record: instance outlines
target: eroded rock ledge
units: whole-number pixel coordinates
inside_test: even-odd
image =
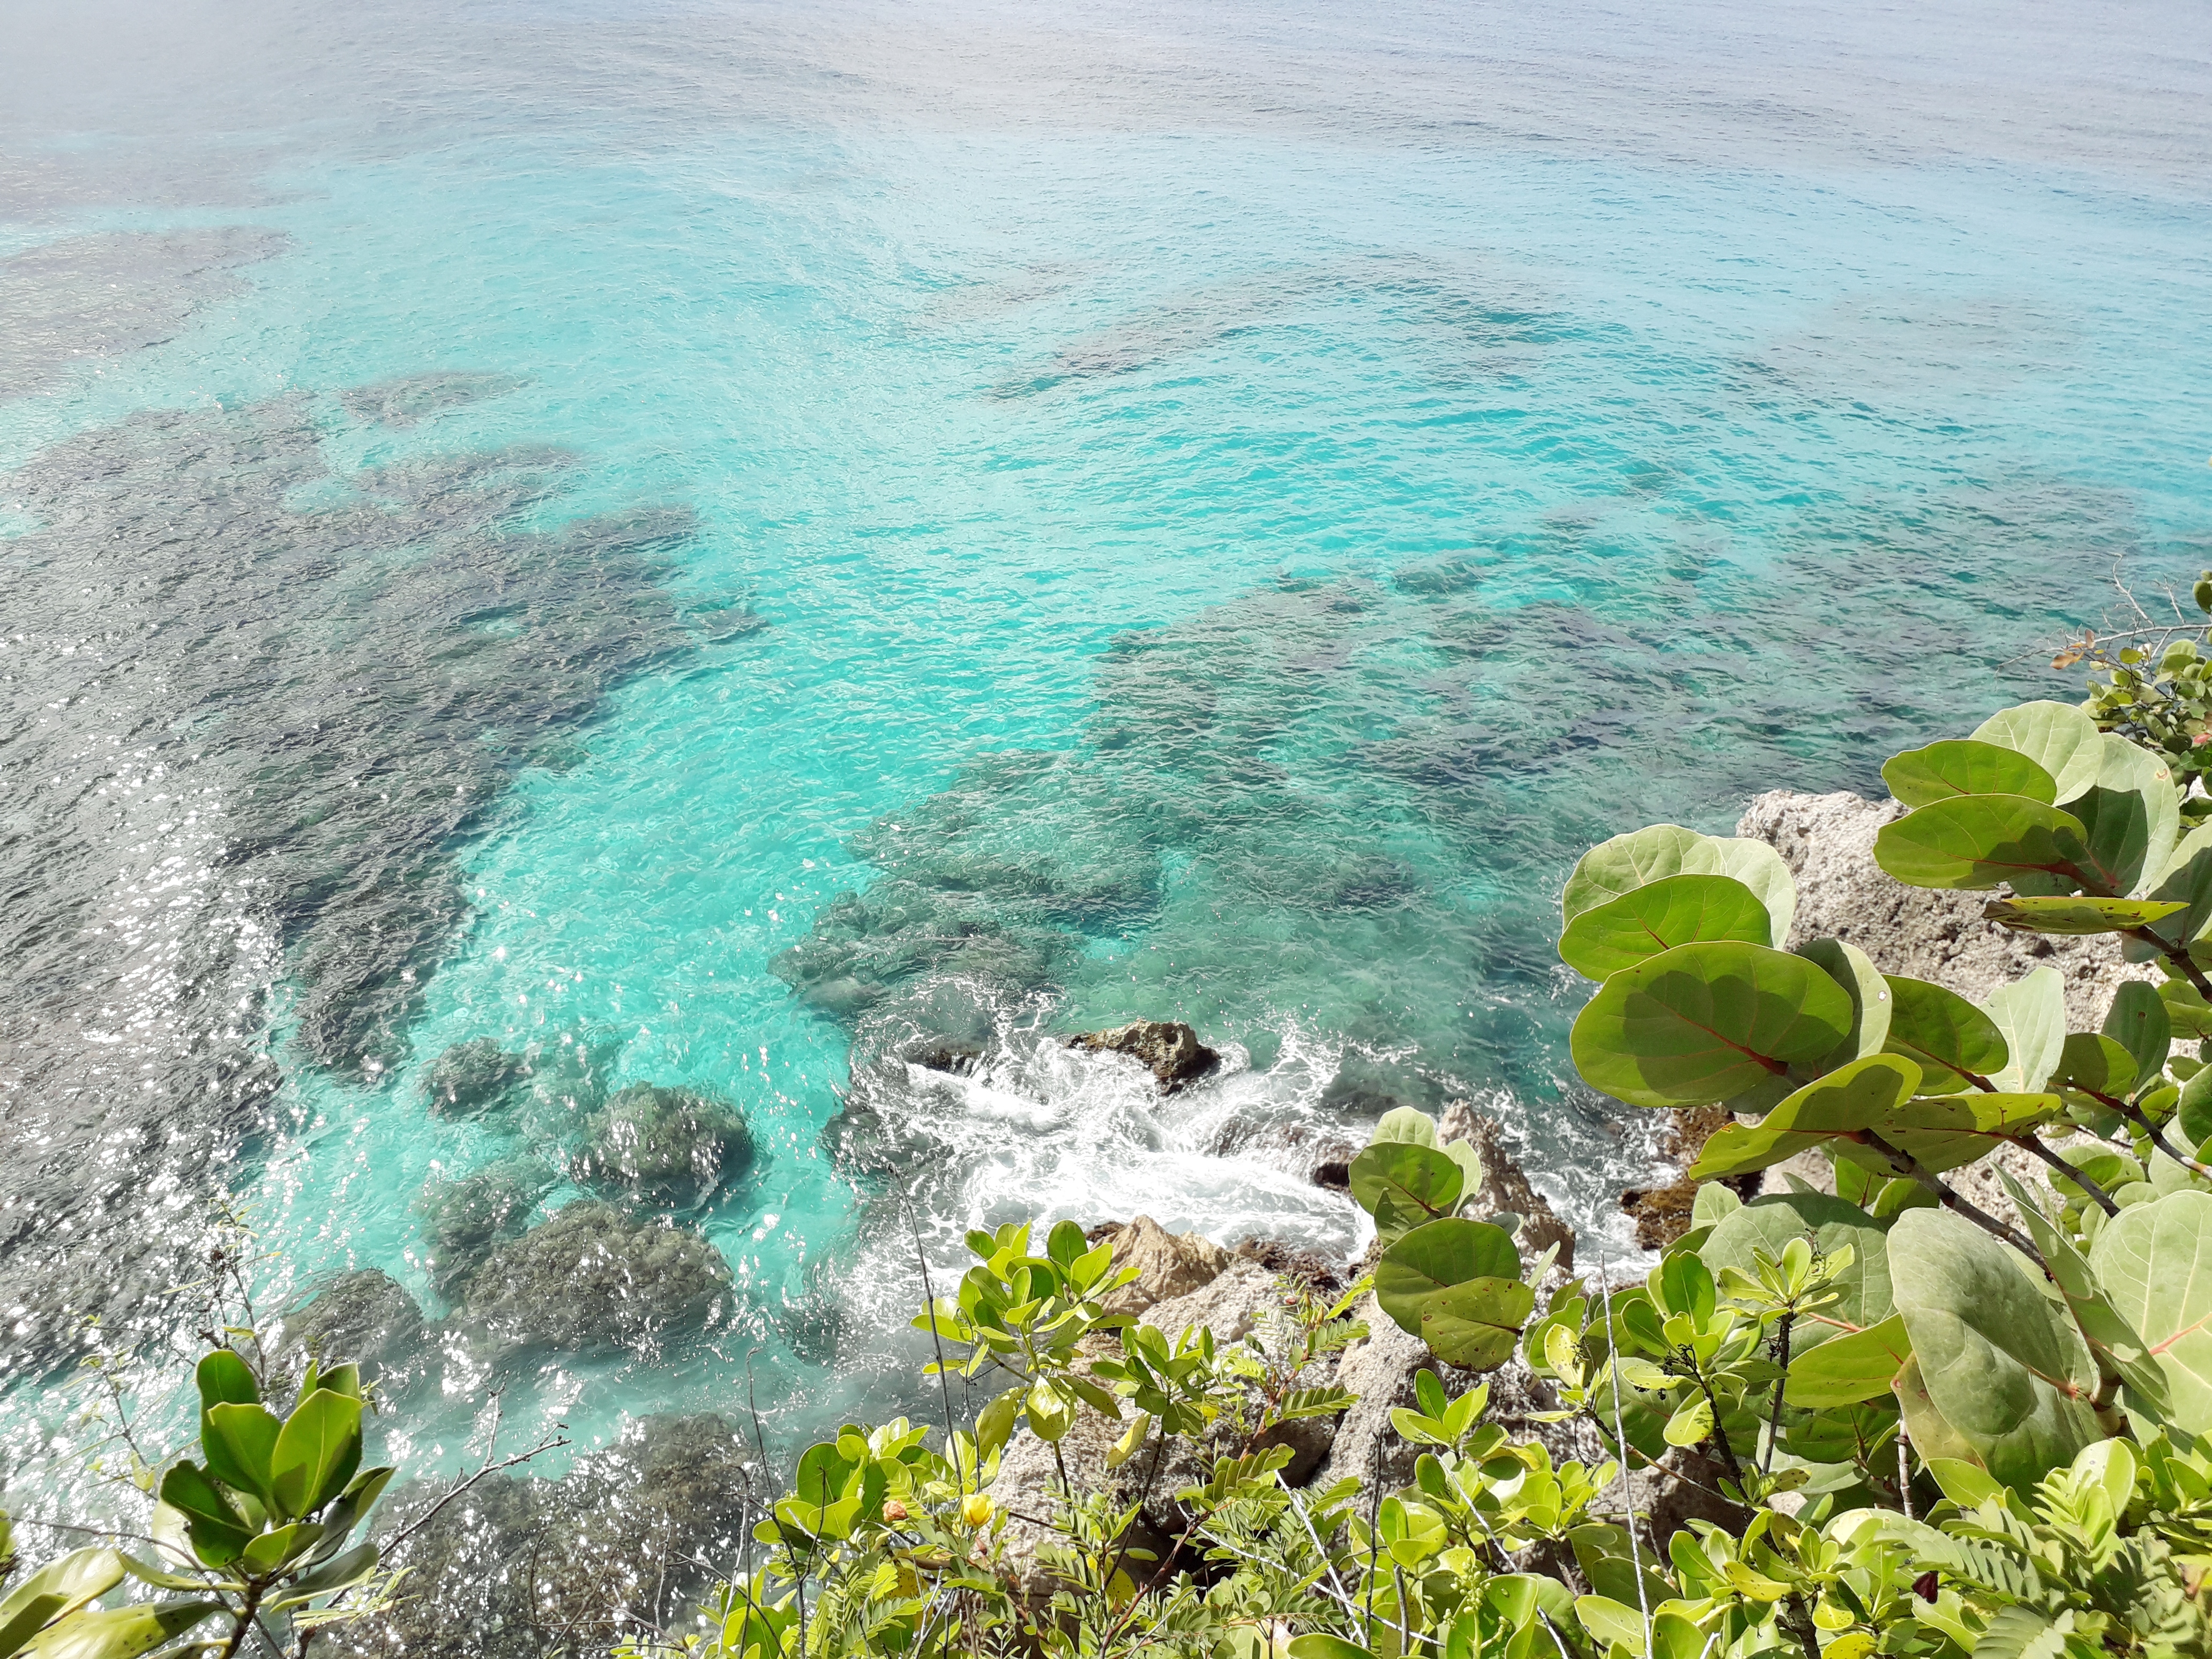
[[[1875,835],[1906,809],[1893,800],[1869,800],[1848,792],[1814,795],[1778,789],[1756,797],[1745,807],[1735,833],[1775,846],[1796,878],[1798,902],[1788,942],[1791,948],[1819,938],[1837,938],[1859,947],[1885,972],[1936,982],[1979,1002],[1998,988],[2047,965],[2061,974],[2070,1029],[2098,1030],[2120,985],[2129,980],[2157,978],[2154,967],[2125,962],[2117,939],[2108,935],[2071,939],[2016,933],[1984,917],[1990,894],[1908,888],[1882,871],[1873,858]],[[1686,1229],[1694,1183],[1680,1174],[1672,1181],[1629,1193],[1622,1201],[1638,1223],[1639,1243],[1656,1249]],[[1708,1135],[1728,1120],[1715,1109],[1680,1112],[1663,1141],[1665,1155],[1686,1170]],[[2010,1218],[2011,1200],[1985,1166],[1951,1177],[1966,1196],[1991,1213]],[[1825,1159],[1809,1156],[1768,1171],[1765,1191],[1786,1191],[1791,1176],[1832,1190],[1832,1173]],[[2044,1170],[2028,1154],[2007,1149],[1992,1160],[2031,1185],[2040,1185]]]

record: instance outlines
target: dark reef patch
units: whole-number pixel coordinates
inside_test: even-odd
[[[155,232],[109,232],[65,237],[0,260],[0,404],[35,395],[62,381],[74,367],[163,343],[180,331],[198,311],[242,289],[240,269],[277,255],[290,241],[283,233],[245,225]]]
[[[340,406],[356,418],[404,430],[443,412],[503,395],[526,383],[519,378],[505,374],[449,371],[435,371],[409,375],[348,390],[339,395]]]
[[[118,1329],[147,1293],[183,1279],[201,1194],[223,1182],[264,1118],[279,1078],[266,1040],[269,987],[284,971],[300,988],[288,1014],[310,1060],[374,1079],[398,1057],[423,988],[468,913],[452,859],[526,765],[574,758],[574,733],[620,680],[701,646],[702,631],[669,585],[696,528],[687,511],[653,506],[534,530],[520,515],[553,510],[577,460],[544,447],[428,457],[347,478],[331,473],[305,397],[234,407],[145,413],[43,450],[0,485],[37,527],[0,545],[0,953],[9,963],[9,997],[0,1011],[0,1308],[23,1326],[0,1371],[59,1359],[79,1312],[98,1310]],[[732,637],[726,596],[710,596],[708,632]]]

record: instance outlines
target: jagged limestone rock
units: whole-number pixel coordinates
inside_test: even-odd
[[[1173,1093],[1219,1068],[1220,1054],[1200,1042],[1193,1027],[1179,1022],[1154,1022],[1138,1020],[1117,1028],[1074,1036],[1067,1040],[1067,1047],[1094,1052],[1108,1052],[1129,1055],[1150,1069],[1165,1093]]]
[[[1442,1141],[1467,1140],[1476,1149],[1484,1175],[1472,1213],[1479,1218],[1508,1212],[1523,1219],[1516,1241],[1523,1260],[1531,1260],[1555,1244],[1560,1248],[1557,1265],[1565,1270],[1573,1266],[1576,1235],[1559,1217],[1547,1199],[1534,1188],[1524,1170],[1504,1148],[1503,1126],[1463,1101],[1448,1106],[1437,1127]]]
[[[1114,1268],[1134,1267],[1139,1277],[1104,1298],[1106,1305],[1115,1312],[1138,1314],[1164,1300],[1182,1297],[1212,1282],[1229,1263],[1229,1252],[1197,1232],[1171,1236],[1148,1216],[1139,1215],[1130,1222],[1092,1230],[1092,1243],[1112,1239]]]

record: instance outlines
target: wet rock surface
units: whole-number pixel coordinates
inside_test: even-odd
[[[719,1097],[689,1089],[639,1083],[620,1090],[586,1121],[586,1144],[572,1163],[578,1181],[656,1203],[688,1206],[703,1202],[725,1183],[743,1175],[753,1162],[754,1143],[746,1119],[734,1105]]]
[[[1128,1055],[1147,1067],[1165,1093],[1174,1093],[1219,1068],[1220,1054],[1202,1043],[1192,1026],[1178,1022],[1155,1022],[1139,1020],[1115,1029],[1079,1035],[1066,1039],[1068,1048],[1097,1053],[1111,1053]]]
[[[434,1177],[419,1194],[414,1208],[422,1221],[433,1281],[447,1291],[476,1271],[495,1246],[524,1232],[532,1211],[554,1186],[557,1176],[550,1166],[532,1156],[500,1160],[456,1181]]]
[[[1532,1261],[1554,1244],[1559,1247],[1558,1267],[1571,1270],[1574,1260],[1576,1235],[1559,1218],[1547,1200],[1535,1189],[1523,1169],[1506,1149],[1504,1128],[1498,1121],[1475,1110],[1468,1103],[1460,1102],[1449,1108],[1437,1123],[1440,1140],[1466,1140],[1476,1148],[1484,1176],[1469,1213],[1483,1218],[1507,1212],[1522,1218],[1516,1243],[1524,1261]]]
[[[1659,1151],[1679,1171],[1671,1179],[1644,1188],[1629,1189],[1621,1196],[1621,1207],[1634,1221],[1638,1247],[1649,1250],[1662,1249],[1689,1231],[1698,1182],[1687,1175],[1710,1137],[1733,1121],[1732,1115],[1718,1105],[1675,1109],[1667,1114],[1659,1138]],[[1759,1192],[1761,1180],[1755,1176],[1731,1180],[1727,1183],[1747,1199]]]
[[[302,1365],[310,1356],[325,1364],[353,1361],[362,1364],[364,1379],[387,1382],[410,1371],[423,1347],[426,1331],[422,1311],[406,1289],[381,1270],[368,1269],[343,1273],[327,1282],[297,1309],[283,1316],[276,1352],[281,1366]]]
[[[451,1045],[433,1062],[426,1083],[426,1093],[432,1110],[439,1115],[471,1117],[501,1104],[508,1092],[529,1075],[529,1064],[525,1055],[506,1053],[493,1038],[478,1038]]]
[[[723,1417],[704,1414],[652,1416],[635,1424],[617,1443],[582,1460],[559,1480],[502,1474],[489,1477],[441,1510],[392,1558],[410,1571],[410,1591],[386,1614],[335,1630],[322,1639],[337,1653],[422,1656],[431,1659],[535,1659],[551,1651],[602,1652],[623,1638],[681,1625],[685,1607],[708,1586],[712,1575],[702,1563],[735,1559],[758,1498],[755,1473],[741,1436]],[[444,1489],[418,1483],[394,1490],[380,1506],[386,1537],[435,1504]]]
[[[1317,1297],[1332,1298],[1344,1288],[1340,1262],[1334,1261],[1313,1250],[1305,1249],[1273,1239],[1251,1236],[1238,1242],[1232,1253],[1237,1259],[1251,1261],[1273,1275],[1300,1283]]]
[[[1299,1175],[1316,1187],[1336,1190],[1349,1190],[1349,1164],[1364,1145],[1324,1127],[1302,1121],[1262,1122],[1240,1118],[1225,1126],[1206,1149],[1212,1157],[1249,1156]]]
[[[493,1357],[544,1347],[582,1355],[649,1348],[668,1336],[705,1326],[730,1292],[731,1271],[711,1243],[694,1232],[660,1223],[635,1221],[614,1206],[587,1200],[568,1206],[515,1240],[495,1248],[465,1283],[453,1323],[471,1347]]]

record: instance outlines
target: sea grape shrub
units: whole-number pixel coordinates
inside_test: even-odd
[[[2152,626],[2105,640],[2090,632],[2060,652],[2051,665],[2057,670],[2087,662],[2091,669],[2083,708],[2100,730],[2125,738],[2164,759],[2185,788],[2182,811],[2193,823],[2212,817],[2212,794],[2189,787],[2212,773],[2212,660],[2204,653],[2212,631],[2212,569],[2202,573],[2191,591],[2192,601],[2204,620],[2167,627]]]
[[[1022,1422],[1064,1443],[1078,1413],[1134,1412],[1109,1458],[1123,1462],[1174,1439],[1202,1445],[1212,1423],[1347,1339],[1352,1299],[1325,1308],[1289,1285],[1279,1328],[1230,1346],[1198,1329],[1173,1337],[1106,1312],[1095,1291],[1112,1279],[1064,1222],[1057,1253],[1029,1255],[1026,1227],[973,1236],[978,1267],[916,1322],[952,1344],[939,1375],[1009,1371],[1013,1384],[944,1438],[907,1420],[847,1427],[801,1457],[793,1485],[755,1529],[766,1555],[708,1599],[693,1633],[625,1649],[626,1659],[682,1653],[701,1659],[997,1653],[1366,1659],[1498,1653],[1506,1659],[1753,1659],[1778,1652],[1818,1659],[2036,1652],[2200,1657],[2207,1652],[2201,1584],[2212,1563],[2212,1444],[2160,1431],[2143,1443],[2106,1435],[2021,1489],[1965,1460],[1927,1455],[1900,1489],[1894,1412],[1869,1400],[1770,1416],[1770,1395],[1852,1395],[1857,1366],[1778,1364],[1777,1334],[1798,1323],[1821,1333],[1804,1354],[1839,1353],[1883,1292],[1845,1234],[1884,1237],[1867,1212],[1822,1194],[1799,1206],[1744,1205],[1709,1187],[1706,1245],[1750,1265],[1711,1270],[1698,1249],[1676,1249],[1634,1288],[1565,1286],[1521,1338],[1571,1413],[1611,1424],[1629,1462],[1649,1466],[1673,1448],[1724,1436],[1739,1520],[1647,1541],[1622,1524],[1620,1464],[1566,1462],[1489,1420],[1486,1382],[1454,1392],[1428,1370],[1390,1421],[1420,1453],[1411,1486],[1385,1494],[1350,1478],[1316,1490],[1286,1485],[1279,1461],[1227,1446],[1177,1495],[1194,1518],[1180,1538],[1142,1533],[1139,1504],[1115,1506],[1071,1458],[1052,1516],[1009,1515],[993,1487],[1006,1444]],[[1034,1577],[1011,1570],[1006,1547],[1015,1523],[1042,1528]],[[1284,1396],[1284,1409],[1340,1409],[1347,1401]],[[1105,1405],[1064,1385],[1072,1375],[1109,1391]]]
[[[363,1395],[357,1366],[307,1364],[293,1409],[282,1418],[264,1403],[261,1381],[239,1352],[222,1347],[198,1363],[199,1461],[180,1457],[141,1474],[155,1497],[144,1555],[106,1545],[79,1550],[31,1574],[0,1601],[0,1659],[128,1659],[141,1654],[240,1653],[249,1638],[282,1655],[304,1651],[314,1632],[374,1610],[390,1589],[374,1541],[350,1542],[395,1473],[390,1466],[362,1469]],[[0,1517],[0,1565],[12,1565],[4,1516]]]

